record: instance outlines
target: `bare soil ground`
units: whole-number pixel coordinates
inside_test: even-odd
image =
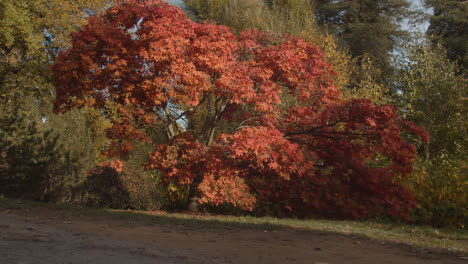
[[[0,209],[0,263],[5,264],[29,263],[33,264],[66,263],[109,263],[113,264],[150,263],[259,263],[364,263],[392,263],[431,264],[442,263],[450,264],[455,263],[468,264],[468,261],[459,257],[425,252],[405,246],[348,236],[317,232],[288,230],[210,229],[197,229],[179,225],[149,224],[142,221],[122,220],[107,216],[75,215],[66,211],[44,208],[8,209]]]

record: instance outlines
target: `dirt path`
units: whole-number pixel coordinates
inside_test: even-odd
[[[416,264],[457,263],[468,264],[468,261],[453,256],[419,253],[407,247],[388,244],[346,236],[331,234],[297,231],[265,231],[243,230],[211,231],[190,230],[184,227],[172,225],[150,225],[136,221],[116,220],[109,217],[74,216],[67,212],[41,208],[13,210],[0,209],[0,263],[46,264],[53,263],[109,263],[113,264],[128,263],[256,263],[330,263],[412,263]]]

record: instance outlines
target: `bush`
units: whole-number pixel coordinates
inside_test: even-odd
[[[153,178],[146,172],[141,169],[140,167],[125,165],[121,174],[122,180],[129,196],[129,208],[133,209],[144,210],[153,210],[160,209],[162,201],[160,192],[157,184]]]
[[[35,98],[31,97],[23,100],[16,99],[10,104],[0,106],[0,193],[10,197],[59,202],[68,202],[71,197],[71,189],[78,185],[82,182],[87,170],[95,166],[95,149],[87,127],[84,120],[82,111],[76,110],[60,115],[43,115],[38,109]]]
[[[81,201],[88,206],[97,207],[105,207],[117,209],[125,209],[152,210],[160,208],[160,197],[156,183],[152,178],[142,170],[134,166],[126,164],[121,167],[121,172],[118,167],[112,165],[116,163],[108,163],[93,169],[81,187]]]
[[[160,195],[161,209],[166,210],[185,210],[190,202],[189,197],[189,186],[185,185],[180,185],[176,182],[166,178],[162,176],[161,172],[157,170],[152,170],[148,173],[151,173],[151,178],[155,181],[159,195]]]
[[[415,167],[415,171],[405,180],[405,184],[410,188],[418,204],[417,208],[412,212],[412,221],[423,224],[431,224],[435,226],[451,226],[464,228],[468,222],[468,167],[463,163],[445,161],[435,165],[436,164],[418,163]]]

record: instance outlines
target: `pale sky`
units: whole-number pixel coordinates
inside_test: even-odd
[[[410,21],[406,20],[407,21],[403,21],[402,26],[404,29],[414,33],[425,33],[429,25],[429,20],[425,19],[423,23],[419,23],[418,25],[411,25]],[[432,15],[433,10],[431,9],[433,8],[428,8],[424,7],[423,2],[425,0],[415,0],[409,2],[412,4],[413,8],[419,10],[423,12],[427,15]]]
[[[182,0],[165,0],[167,3],[171,4],[181,7],[185,6],[184,5],[184,4]]]

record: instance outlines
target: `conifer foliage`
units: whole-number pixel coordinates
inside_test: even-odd
[[[468,76],[468,15],[467,17],[468,9],[468,2],[464,0],[425,0],[425,4],[433,8],[434,12],[431,17],[428,31],[429,35],[440,37],[443,44],[447,49],[449,58],[453,61],[458,61],[459,66],[464,70],[465,76]]]
[[[269,211],[279,215],[353,217],[388,214],[398,217],[404,216],[415,204],[410,193],[395,181],[395,176],[409,174],[416,148],[399,137],[402,131],[412,132],[424,140],[428,137],[423,129],[398,117],[394,107],[386,105],[377,106],[361,98],[346,103],[332,81],[333,71],[325,61],[322,51],[304,40],[286,35],[273,35],[254,30],[244,31],[236,38],[227,27],[204,23],[197,23],[187,19],[181,10],[158,0],[129,0],[110,8],[102,15],[90,17],[87,25],[72,34],[72,47],[61,53],[52,67],[57,91],[56,111],[65,111],[85,104],[105,111],[110,105],[118,107],[119,116],[107,134],[114,142],[107,155],[128,155],[133,139],[149,140],[141,128],[150,124],[162,124],[169,143],[158,145],[145,165],[145,169],[161,171],[166,182],[190,186],[192,196],[201,196],[201,202],[215,205],[230,204],[245,210]],[[194,121],[204,123],[203,129],[192,129],[191,125]]]
[[[382,72],[383,81],[388,84],[391,84],[391,79],[394,70],[391,61],[391,52],[398,47],[398,43],[409,33],[402,29],[399,24],[402,19],[418,15],[410,9],[411,1],[403,0],[344,0],[340,1],[326,0],[313,0],[316,14],[319,24],[328,26],[331,32],[337,35],[349,49],[352,56],[361,59],[365,62],[365,57],[370,57]]]

